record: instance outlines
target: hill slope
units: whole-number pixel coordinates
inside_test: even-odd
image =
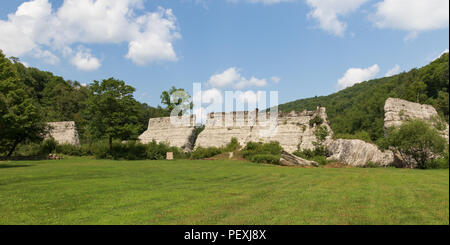
[[[363,82],[330,95],[318,97],[303,99],[283,104],[278,107],[280,111],[294,111],[313,110],[319,105],[326,107],[331,126],[335,133],[339,135],[350,134],[357,138],[369,139],[375,141],[383,136],[384,114],[384,106],[385,100],[389,97],[399,98],[414,102],[433,105],[441,116],[448,122],[449,110],[449,96],[448,92],[449,80],[449,54],[446,53],[426,66],[393,76]]]

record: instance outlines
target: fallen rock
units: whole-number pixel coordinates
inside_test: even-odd
[[[49,160],[60,160],[64,158],[60,156],[59,156],[56,154],[49,154],[48,157]]]
[[[317,167],[320,165],[316,162],[307,160],[296,156],[285,151],[282,151],[280,161],[280,165],[285,166],[313,166]]]
[[[386,151],[382,152],[376,145],[359,140],[355,139],[350,140],[346,139],[339,139],[335,140],[327,141],[327,145],[329,152],[330,150],[331,156],[327,159],[332,160],[336,160],[352,166],[365,166],[369,162],[377,164],[381,166],[387,166],[394,162],[394,154],[390,151]]]

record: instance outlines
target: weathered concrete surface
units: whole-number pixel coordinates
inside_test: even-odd
[[[192,116],[185,119],[183,123],[179,125],[173,125],[171,122],[170,117],[158,118],[153,118],[149,119],[148,129],[144,133],[139,136],[140,141],[145,144],[150,142],[154,140],[158,143],[166,143],[172,146],[180,147],[186,151],[190,151],[193,147],[190,141],[190,138],[195,128],[195,116]]]
[[[51,122],[47,124],[50,126],[50,131],[46,138],[52,137],[60,144],[67,144],[78,145],[80,144],[79,139],[78,132],[74,121],[67,121],[63,122]]]
[[[200,146],[205,147],[219,147],[224,146],[230,142],[232,138],[236,138],[242,147],[251,141],[258,142],[263,142],[278,141],[285,151],[292,153],[298,149],[313,149],[314,145],[311,143],[317,140],[314,134],[317,125],[309,126],[310,120],[316,116],[322,118],[324,122],[322,125],[326,127],[330,133],[329,139],[332,134],[328,121],[325,108],[319,108],[315,111],[310,111],[283,113],[279,113],[276,120],[271,119],[268,113],[264,115],[254,112],[213,113],[208,115],[204,131],[201,132],[196,141],[196,147]],[[274,134],[265,134],[270,129],[270,122],[273,122],[275,126],[274,130]]]
[[[336,160],[352,166],[363,166],[370,162],[378,164],[381,166],[386,166],[394,162],[394,154],[390,151],[386,151],[384,152],[380,151],[376,145],[365,142],[361,140],[356,140],[339,139],[335,140],[331,140],[326,142],[328,149],[332,155],[327,159],[332,160]]]
[[[320,165],[316,162],[307,160],[296,156],[285,151],[282,151],[281,157],[280,160],[280,165],[285,166],[313,166],[317,167]]]
[[[401,125],[401,124],[409,119],[417,119],[430,120],[434,117],[438,117],[438,114],[436,110],[433,106],[411,102],[404,100],[396,98],[388,98],[385,103],[384,109],[385,113],[384,124],[385,129],[392,127],[396,127]],[[445,129],[440,131],[441,135],[447,140],[449,139],[449,125],[445,122]]]

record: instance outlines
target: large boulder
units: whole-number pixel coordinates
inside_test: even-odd
[[[394,162],[394,156],[392,152],[390,151],[381,152],[376,145],[365,142],[361,140],[353,139],[350,140],[346,139],[339,139],[335,140],[331,140],[327,142],[327,145],[329,152],[330,150],[331,156],[327,159],[332,160],[336,160],[352,166],[363,166],[370,162],[377,164],[381,166],[385,166],[389,165]]]
[[[280,160],[280,165],[285,166],[313,166],[317,167],[320,165],[316,162],[307,160],[296,156],[285,151],[282,151],[281,157]]]
[[[404,122],[410,119],[422,119],[427,121],[431,121],[434,119],[439,119],[438,113],[434,107],[430,105],[416,103],[396,98],[388,98],[385,103],[384,109],[385,113],[384,124],[385,129],[391,127],[395,127],[399,126]],[[444,125],[444,129],[439,131],[442,137],[448,140],[449,138],[449,125],[442,121]]]

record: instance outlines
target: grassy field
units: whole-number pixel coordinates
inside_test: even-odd
[[[449,170],[431,170],[338,168],[292,168],[233,161],[116,161],[75,158],[58,161],[14,162],[0,162],[0,224],[340,224],[449,224]]]

